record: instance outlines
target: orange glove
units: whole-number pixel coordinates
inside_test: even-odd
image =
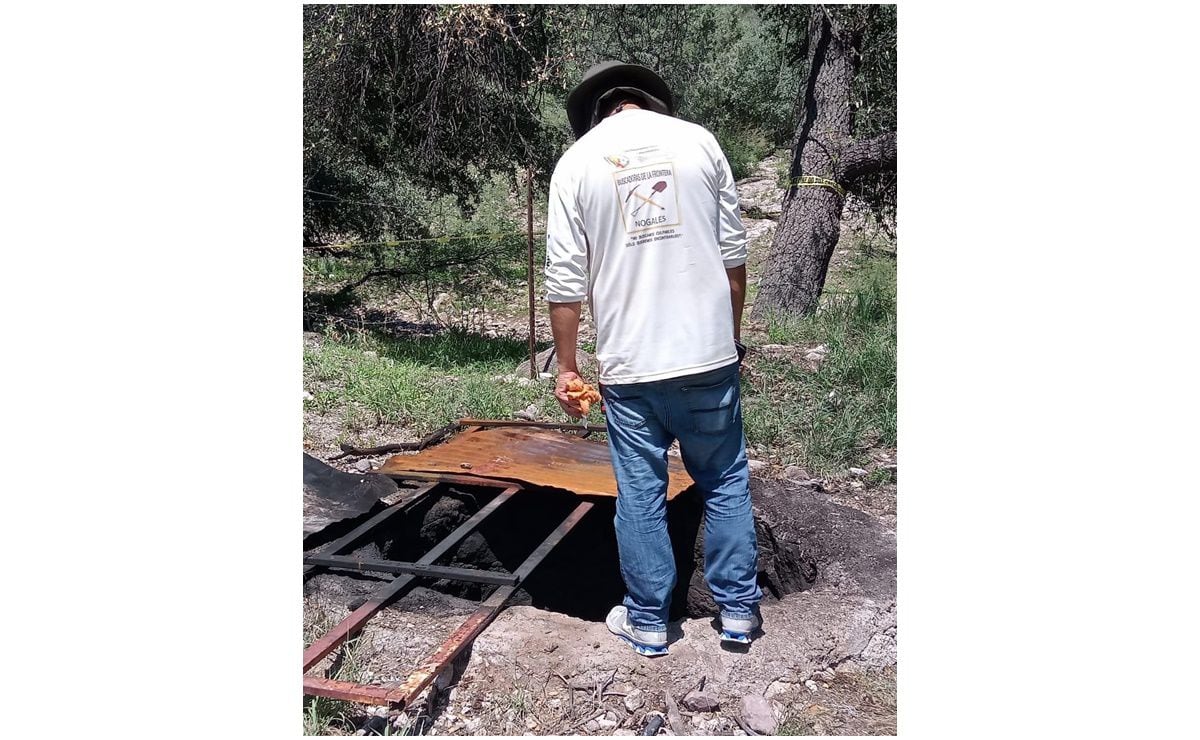
[[[565,393],[568,399],[578,401],[583,415],[589,414],[590,404],[601,402],[601,397],[598,391],[592,386],[583,382],[582,380],[577,377],[568,381],[566,386]]]

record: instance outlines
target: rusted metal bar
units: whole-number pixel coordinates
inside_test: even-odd
[[[403,700],[397,688],[360,684],[315,676],[305,675],[303,679],[303,690],[305,695],[318,696],[375,705],[387,705]]]
[[[528,348],[530,360],[530,378],[535,380],[539,377],[536,356],[535,319],[534,276],[533,207],[533,170],[531,166],[527,170],[527,241],[528,263],[527,277],[528,297],[529,325]]]
[[[398,480],[427,480],[472,486],[497,488],[511,486],[512,482],[477,476],[427,471],[405,471],[389,472],[383,470],[383,474]]]
[[[363,560],[348,556],[328,556],[314,555],[304,557],[304,562],[309,565],[365,572],[383,572],[453,580],[498,585],[515,585],[518,577],[507,573],[470,568],[429,565],[404,561]]]
[[[319,550],[317,554],[325,556],[336,556],[358,545],[362,540],[366,539],[373,530],[387,521],[397,514],[406,510],[439,485],[436,481],[427,484],[417,489],[403,500],[396,503],[380,512],[353,530],[327,546]],[[317,565],[311,565],[304,569],[304,576],[308,575],[316,569]]]
[[[402,708],[412,702],[478,635],[492,621],[519,586],[519,581],[518,585],[500,587],[438,648],[393,692],[389,692],[387,701]],[[521,582],[530,574],[592,508],[594,504],[582,501],[563,521],[525,560],[514,574]],[[391,698],[399,694],[399,700]]]
[[[361,628],[366,621],[409,588],[418,576],[402,575],[377,591],[363,604],[306,649],[304,653],[303,670],[307,671]],[[457,545],[483,522],[485,518],[520,490],[520,486],[508,486],[491,501],[418,560],[418,564],[431,565]]]
[[[558,430],[587,432],[596,431],[596,427],[591,427],[580,424],[515,420],[501,420],[464,418],[459,420],[459,424],[464,427],[492,428],[497,427],[521,427]]]

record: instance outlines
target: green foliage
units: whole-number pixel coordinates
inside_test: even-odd
[[[800,68],[788,61],[784,40],[763,24],[756,7],[732,5],[598,5],[573,7],[570,26],[558,39],[562,57],[571,63],[563,66],[563,93],[591,64],[611,58],[648,66],[660,73],[674,94],[678,116],[701,124],[716,134],[738,178],[745,175],[770,149],[788,142],[794,127],[793,110],[800,79]]]
[[[346,235],[369,239],[426,234],[422,208],[437,193],[453,193],[464,210],[483,182],[477,173],[511,172],[514,161],[551,164],[562,144],[561,136],[543,126],[539,118],[549,39],[541,6],[439,5],[306,5],[304,9],[305,125],[304,171],[306,241],[323,242]]]
[[[796,99],[805,75],[803,47],[813,6],[663,5],[307,5],[304,9],[304,236],[307,244],[392,242],[426,237],[474,235],[513,230],[522,204],[511,199],[523,167],[532,164],[543,188],[561,151],[572,141],[562,100],[590,64],[618,58],[656,68],[675,92],[678,114],[714,132],[737,178],[745,177],[772,148],[789,145],[796,123]],[[516,276],[523,244],[516,238],[500,242],[481,239],[365,246],[351,255],[339,249],[306,255],[306,304],[313,310],[338,310],[355,302],[347,293],[384,278],[388,290],[412,291],[427,305],[442,291],[482,296],[493,282]],[[890,6],[826,7],[835,18],[863,24],[875,41],[865,44],[854,94],[856,134],[863,135],[895,125],[895,12]],[[862,185],[879,203],[894,196],[894,175],[880,175]]]
[[[509,182],[501,173],[485,179],[480,173],[471,173],[480,180],[478,194],[469,200],[466,212],[459,207],[458,199],[448,195],[419,203],[426,232],[433,234],[418,241],[406,239],[365,243],[331,254],[313,249],[306,252],[304,259],[304,285],[310,318],[329,312],[337,312],[355,303],[350,292],[373,278],[375,285],[361,288],[360,293],[372,290],[407,295],[418,310],[428,308],[439,294],[446,292],[469,296],[485,296],[493,283],[524,281],[527,243],[522,224],[513,221]]]
[[[770,447],[821,472],[835,470],[857,462],[865,448],[875,445],[896,445],[896,334],[894,261],[887,257],[871,260],[854,275],[852,289],[845,295],[830,295],[815,315],[787,324],[772,325],[768,331],[772,343],[791,344],[820,342],[828,347],[828,354],[815,372],[786,357],[756,357],[746,388],[745,417],[747,440],[753,445]]]
[[[762,18],[773,34],[782,39],[790,64],[805,66],[809,41],[810,23],[814,13],[825,14],[839,29],[860,38],[851,95],[852,134],[857,138],[865,139],[897,130],[896,6],[892,4],[876,5],[818,5],[779,4],[758,7]],[[855,185],[855,192],[873,208],[882,224],[894,223],[896,210],[896,173],[892,171],[865,175]]]
[[[734,178],[740,180],[751,174],[763,158],[770,153],[773,147],[766,137],[758,130],[745,130],[738,132],[731,132],[720,130],[716,134],[719,143],[727,158]]]
[[[760,156],[777,146],[789,144],[795,126],[794,113],[796,96],[801,80],[801,66],[788,61],[785,40],[763,23],[759,10],[752,6],[710,6],[717,17],[717,27],[708,47],[695,63],[702,72],[687,88],[680,114],[712,130],[722,142],[749,133],[764,141]]]

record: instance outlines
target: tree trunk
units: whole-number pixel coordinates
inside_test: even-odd
[[[802,110],[793,143],[794,153],[790,174],[791,180],[751,317],[757,321],[787,320],[815,312],[824,285],[829,264],[838,240],[846,186],[862,175],[896,165],[895,133],[888,133],[870,140],[854,141],[852,134],[851,89],[862,31],[834,28],[826,12],[814,12],[809,28],[808,76],[800,92]]]

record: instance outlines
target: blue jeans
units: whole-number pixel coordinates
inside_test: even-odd
[[[741,414],[739,364],[694,375],[653,382],[603,386],[609,446],[618,487],[615,522],[621,570],[628,593],[624,600],[632,626],[645,631],[665,631],[676,569],[666,521],[667,451],[678,438],[683,463],[703,496],[705,508],[705,577],[723,616],[744,617],[752,613],[763,595],[757,584],[757,545],[751,510],[748,469]]]

